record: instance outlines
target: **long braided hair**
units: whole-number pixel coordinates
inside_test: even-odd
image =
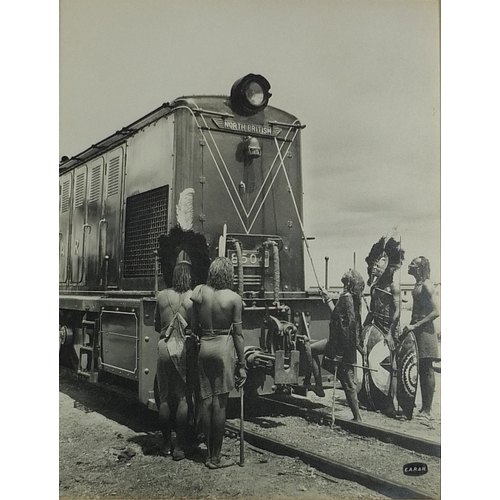
[[[361,311],[362,295],[365,287],[365,283],[363,278],[360,273],[354,270],[350,269],[343,275],[341,280],[345,287],[348,292],[352,295],[354,304],[354,308],[356,320],[356,329],[359,336],[361,329]]]
[[[425,281],[426,279],[430,279],[430,264],[429,260],[425,257],[423,256],[419,256],[420,262],[420,267],[422,275],[422,280]]]
[[[172,286],[173,290],[180,294],[184,293],[192,288],[192,282],[191,265],[186,263],[179,263],[174,267],[172,279]]]
[[[233,288],[234,275],[233,270],[233,265],[227,257],[218,257],[211,263],[208,274],[207,285],[216,290],[229,289]]]

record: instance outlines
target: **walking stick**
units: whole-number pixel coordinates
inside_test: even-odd
[[[335,394],[336,390],[337,374],[338,365],[335,365],[334,374],[333,386],[332,401],[332,419],[331,428],[333,428],[335,424]]]
[[[240,389],[240,460],[239,464],[242,468],[244,465],[244,391],[243,386]]]

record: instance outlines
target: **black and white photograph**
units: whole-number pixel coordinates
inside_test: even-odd
[[[4,383],[5,480],[2,487],[5,498],[118,499],[278,499],[489,498],[488,481],[495,481],[495,357],[479,357],[495,329],[495,294],[484,291],[483,280],[495,282],[495,201],[496,125],[488,123],[497,113],[499,76],[493,72],[494,16],[483,5],[445,0],[61,0],[36,3],[9,4],[3,22],[5,138],[4,243]]]
[[[441,333],[441,179],[440,2],[436,0],[339,0],[234,2],[223,0],[60,0],[59,11],[59,491],[60,499],[273,498],[441,498],[441,344],[451,332]]]

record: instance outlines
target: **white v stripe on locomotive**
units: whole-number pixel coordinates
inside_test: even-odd
[[[280,163],[276,161],[281,155],[281,150],[285,147],[286,143],[285,141],[280,148],[278,144],[278,151],[273,160],[252,205],[248,212],[244,206],[241,197],[233,182],[233,185],[236,195],[241,202],[244,214],[248,220],[250,217],[265,188],[269,178],[274,170],[275,170],[274,176],[268,185],[266,193],[263,196],[260,204],[249,226],[245,228],[246,233],[249,234],[261,210],[279,172],[280,168]],[[297,135],[299,129],[296,129],[294,135],[285,152],[285,156],[287,155]],[[290,128],[287,132],[285,139],[287,139],[289,134],[293,129]],[[214,144],[215,140],[211,134]],[[274,138],[276,142],[276,144],[278,139]],[[277,165],[276,170],[274,166]],[[229,173],[227,174],[231,177]]]
[[[274,182],[280,171],[280,165],[279,163],[277,168],[271,181],[268,186],[267,190],[261,201],[260,205],[249,228],[249,232],[251,230],[255,222],[274,183]],[[285,142],[280,148],[277,144],[278,151],[273,162],[271,167],[261,188],[261,190],[263,189],[278,157],[281,157],[281,150],[283,149]],[[289,144],[284,156],[288,154],[289,150],[295,139],[299,129],[295,129],[294,136]],[[258,199],[258,196],[251,208],[251,212],[254,206]],[[287,137],[289,132],[293,129],[290,128],[286,136]],[[260,197],[260,190],[259,195]]]
[[[266,175],[251,207],[247,215],[247,218],[251,214],[265,186],[270,175],[278,158],[279,154],[277,153],[273,160],[273,161]],[[276,174],[272,180],[267,192],[263,199],[260,207],[259,208],[259,212],[266,197],[276,177]],[[287,155],[289,150],[295,139],[297,133],[297,129],[295,134],[285,153],[285,157]],[[288,137],[289,134],[293,128],[289,128],[285,136],[285,141]],[[279,150],[283,149],[286,143],[284,142]],[[251,226],[254,224],[252,222]],[[279,168],[276,170],[279,171]],[[254,220],[255,223],[255,217]]]
[[[278,144],[278,151],[270,166],[263,182],[258,192],[252,205],[248,211],[246,210],[240,195],[229,171],[215,139],[209,129],[210,136],[222,162],[225,170],[229,178],[235,194],[237,198],[240,202],[243,213],[247,220],[252,213],[262,193],[278,159],[286,143],[284,142],[280,148]],[[234,202],[220,168],[216,160],[207,141],[207,145],[221,177],[236,210],[238,211],[238,215],[246,233],[248,235],[256,220],[279,171],[279,162],[277,169],[254,217],[252,222],[249,227],[242,221],[242,214],[240,214]],[[296,127],[294,135],[285,152],[285,156],[287,155],[298,133],[298,129]],[[285,141],[293,129],[291,126],[285,136]],[[204,116],[202,114],[202,118],[207,128],[209,127]],[[200,132],[205,136],[202,130],[200,128]],[[278,140],[275,138],[276,144]]]
[[[195,110],[187,106],[180,106],[175,109],[187,109],[190,113],[206,145],[225,188],[244,230],[246,234],[249,234],[259,214],[280,170],[280,162],[276,161],[281,157],[281,163],[284,163],[283,157],[287,155],[296,138],[299,128],[291,127],[287,130],[284,141],[286,141],[292,130],[295,129],[293,137],[289,143],[284,155],[282,155],[282,150],[285,148],[286,142],[279,146],[277,139],[274,137],[277,148],[277,152],[270,166],[252,205],[248,211],[247,211],[221,152],[204,116],[203,111],[195,104],[200,113],[206,129],[207,129],[212,140],[212,143],[223,165],[222,169],[218,162],[206,135],[195,114]],[[263,197],[250,225],[248,225],[248,220],[261,196],[264,189],[266,189],[267,184],[267,190]],[[269,184],[268,181],[274,169],[274,174]],[[229,180],[230,186],[223,173],[224,170]],[[235,199],[239,200],[240,209]],[[278,165],[275,170],[276,163]]]

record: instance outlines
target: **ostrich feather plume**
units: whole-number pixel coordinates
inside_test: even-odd
[[[192,230],[193,226],[193,215],[194,211],[193,206],[193,197],[195,192],[193,188],[188,188],[180,193],[179,198],[178,204],[176,206],[176,215],[179,226],[185,231]]]

